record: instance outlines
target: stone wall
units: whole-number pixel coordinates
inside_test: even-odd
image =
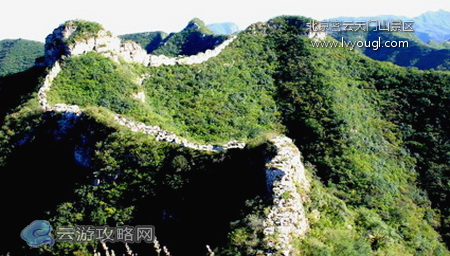
[[[122,44],[119,38],[112,36],[104,30],[100,31],[97,37],[77,41],[73,45],[63,46],[62,42],[69,37],[74,32],[74,28],[60,27],[47,37],[46,53],[53,56],[46,56],[46,60],[52,63],[50,68],[38,93],[38,99],[41,106],[44,111],[75,114],[77,116],[81,115],[82,111],[80,107],[76,105],[69,105],[60,103],[52,105],[48,103],[47,93],[50,89],[53,81],[61,70],[60,62],[65,56],[74,55],[80,55],[92,51],[101,53],[117,61],[122,57],[124,61],[139,63],[152,66],[169,65],[185,65],[198,64],[204,62],[213,57],[219,55],[222,50],[231,43],[234,37],[226,41],[214,49],[192,56],[171,58],[164,56],[157,56],[147,55],[145,51],[138,45],[132,42],[126,42]],[[115,114],[114,119],[118,124],[127,127],[134,132],[141,132],[153,136],[156,140],[169,142],[197,150],[210,151],[220,151],[235,148],[244,148],[246,144],[233,140],[223,145],[198,144],[179,137],[172,132],[166,131],[157,126],[152,126],[137,122],[127,118]],[[137,94],[139,100],[146,100],[141,94]],[[137,82],[142,83],[146,77],[144,76]],[[51,42],[48,40],[55,40],[60,42]]]
[[[301,159],[299,150],[289,138],[282,136],[271,139],[278,153],[266,165],[266,181],[269,192],[272,197],[273,205],[264,223],[264,232],[267,246],[272,249],[269,255],[281,255],[286,256],[291,254],[292,250],[292,239],[304,235],[308,229],[309,225],[303,204],[308,198],[310,188],[310,184],[305,175],[305,170]]]
[[[188,56],[182,57],[169,57],[162,55],[149,55],[150,57],[149,66],[173,65],[185,65],[200,64],[214,57],[218,56],[221,52],[225,48],[236,39],[236,36],[233,36],[223,42],[215,48],[211,50],[206,50],[205,52],[201,52],[195,55]]]
[[[187,140],[178,136],[171,132],[163,130],[158,126],[153,126],[147,125],[143,123],[135,122],[130,119],[116,115],[114,118],[117,123],[123,126],[128,127],[131,131],[136,132],[141,132],[154,137],[158,141],[164,141],[169,142],[183,146],[189,148],[197,150],[210,151],[220,151],[229,149],[234,148],[244,148],[246,144],[242,142],[240,142],[233,140],[223,145],[219,146],[212,145],[208,144],[201,144],[190,142]]]
[[[179,137],[173,133],[162,129],[158,126],[152,126],[137,122],[134,121],[116,114],[113,119],[119,124],[128,128],[134,132],[141,132],[153,136],[156,140],[169,142],[181,145],[182,146],[198,150],[211,151],[220,151],[235,148],[245,148],[245,143],[233,140],[225,144],[220,146],[204,144],[193,143],[183,138]],[[53,81],[61,70],[61,67],[58,60],[49,71],[41,87],[38,92],[38,100],[43,110],[48,112],[69,113],[75,114],[77,116],[81,115],[82,111],[80,107],[76,105],[58,104],[50,105],[48,102],[47,93],[50,89]]]

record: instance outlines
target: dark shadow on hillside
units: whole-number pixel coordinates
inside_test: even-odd
[[[44,68],[40,67],[34,67],[25,71],[4,77],[0,77],[0,123],[2,123],[4,118],[6,114],[16,107],[30,98],[32,92],[36,91],[39,83],[39,79],[44,75]]]
[[[150,224],[156,226],[156,235],[161,244],[167,247],[173,255],[206,255],[206,245],[216,248],[223,246],[228,242],[228,234],[231,230],[230,223],[240,219],[245,215],[245,201],[254,199],[259,196],[264,198],[267,194],[264,167],[265,149],[266,145],[250,150],[232,150],[222,159],[212,159],[207,162],[196,160],[197,164],[190,171],[177,177],[178,172],[167,165],[164,172],[169,175],[160,178],[167,182],[175,178],[182,178],[186,183],[182,188],[175,190],[163,185],[159,191],[158,196],[153,199],[144,199],[137,207],[138,213],[135,217],[136,225]],[[131,246],[135,252],[141,255],[156,255],[152,244],[137,244]],[[168,159],[181,157],[175,154]]]
[[[0,249],[0,256],[8,251],[13,255],[33,255],[37,254],[37,249],[30,249],[20,237],[21,230],[35,220],[50,218],[47,212],[53,212],[60,203],[74,200],[74,189],[81,183],[86,182],[86,178],[89,173],[88,169],[82,167],[75,162],[73,140],[66,137],[77,138],[72,134],[59,134],[55,136],[55,129],[58,119],[45,122],[41,127],[35,127],[36,137],[34,141],[22,145],[18,142],[17,147],[9,157],[6,165],[0,169],[2,176],[0,180],[2,213],[4,222],[3,226],[7,231],[2,239],[3,245]]]

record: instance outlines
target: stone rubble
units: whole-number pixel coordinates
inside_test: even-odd
[[[310,184],[305,175],[305,170],[300,156],[300,152],[291,139],[283,136],[279,136],[270,140],[277,149],[277,154],[266,165],[266,181],[269,192],[272,195],[273,205],[264,223],[264,231],[267,246],[277,253],[272,255],[279,255],[288,256],[292,251],[292,239],[304,235],[309,228],[309,225],[303,203],[308,200],[308,196],[310,189]],[[299,193],[299,188],[302,193]]]
[[[178,136],[171,132],[163,130],[158,126],[153,126],[147,125],[143,123],[135,122],[130,119],[116,115],[113,119],[120,125],[128,127],[131,131],[136,132],[141,132],[154,137],[158,141],[163,141],[181,145],[181,146],[197,150],[208,151],[216,151],[225,150],[233,148],[244,148],[246,144],[241,142],[235,141],[231,141],[226,144],[221,146],[217,146],[204,144],[199,144],[190,142],[183,138],[178,137]]]

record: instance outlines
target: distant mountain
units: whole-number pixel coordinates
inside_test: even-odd
[[[415,67],[424,70],[430,69],[441,70],[450,70],[450,43],[438,43],[428,44],[421,42],[415,33],[401,32],[389,32],[371,31],[369,32],[357,32],[335,33],[331,35],[340,41],[343,36],[345,41],[354,41],[359,40],[376,41],[380,38],[381,42],[392,41],[408,41],[408,47],[387,47],[373,48],[371,47],[360,49],[364,54],[373,59],[383,61],[389,61],[400,66],[411,67]]]
[[[124,35],[120,36],[122,39],[135,41],[139,44],[151,54],[172,56],[183,55],[193,55],[213,48],[229,37],[222,35],[217,35],[206,26],[203,21],[197,18],[193,18],[184,29],[179,32],[167,34],[163,32],[149,32]]]
[[[424,43],[420,41],[417,37],[415,39],[405,33],[374,32],[369,32],[367,39],[368,41],[377,40],[379,36],[382,41],[396,41],[407,40],[410,46],[406,47],[389,48],[385,47],[374,50],[374,48],[367,48],[364,50],[364,54],[376,60],[386,61],[390,61],[398,65],[408,67],[416,67],[420,69],[450,70],[450,49],[440,49]]]
[[[19,39],[7,39],[0,41],[0,76],[3,76],[20,72],[25,70],[33,66],[35,62],[35,59],[44,55],[44,44],[39,42],[27,40]]]
[[[163,54],[168,56],[187,55],[193,55],[213,48],[225,40],[228,36],[216,35],[208,28],[206,26],[203,21],[197,18],[193,18],[183,30],[177,33],[172,33],[168,35],[156,50],[151,53],[156,54]]]
[[[450,40],[450,11],[440,10],[438,11],[430,11],[418,16],[413,18],[409,17],[392,15],[384,15],[368,17],[343,17],[331,18],[327,20],[353,21],[360,20],[358,21],[377,20],[410,20],[414,21],[413,27],[418,38],[423,42],[427,43],[431,41],[443,42]]]
[[[216,34],[220,34],[229,35],[235,33],[239,31],[239,26],[238,28],[237,24],[231,22],[227,22],[225,23],[216,23],[207,25],[207,29],[208,27],[212,32]]]
[[[423,14],[419,16],[414,18],[415,23],[414,27],[418,36],[423,42],[436,41],[441,42],[450,40],[450,12],[444,10],[434,11],[435,12],[430,11]]]

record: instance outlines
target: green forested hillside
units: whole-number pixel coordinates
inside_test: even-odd
[[[10,40],[9,39],[5,40],[0,40],[0,76],[3,76],[20,72],[25,70],[33,66],[36,58],[42,57],[44,54],[44,45],[39,42],[21,39]]]
[[[130,34],[119,36],[125,40],[130,40],[137,43],[150,54],[171,56],[186,55],[193,55],[213,48],[228,38],[227,36],[214,34],[200,19],[196,18],[191,20],[185,28],[179,32],[167,34],[163,32],[150,32]]]
[[[210,245],[217,255],[254,255],[265,250],[262,241],[262,221],[267,213],[262,173],[268,145],[263,139],[272,134],[285,133],[294,140],[301,152],[313,185],[309,199],[305,204],[311,228],[306,235],[294,241],[295,255],[449,255],[450,214],[449,201],[449,133],[450,73],[402,68],[391,63],[375,61],[358,52],[343,48],[314,48],[307,36],[306,19],[299,17],[279,17],[262,24],[257,24],[240,33],[237,39],[218,56],[202,64],[187,66],[149,67],[114,62],[96,53],[72,57],[63,62],[62,71],[55,80],[49,94],[50,103],[78,104],[86,110],[79,119],[58,114],[42,113],[35,98],[26,98],[13,114],[7,116],[0,132],[0,170],[16,179],[21,173],[11,171],[23,168],[22,159],[32,152],[52,151],[58,161],[37,161],[40,168],[49,168],[49,173],[58,173],[61,166],[73,173],[79,174],[58,197],[27,216],[32,219],[36,214],[57,224],[80,224],[111,225],[156,223],[161,241],[179,254],[196,255],[205,253],[205,244]],[[156,125],[190,139],[218,143],[236,139],[250,142],[246,149],[215,153],[204,153],[162,142],[118,126],[112,119],[112,113],[118,113],[148,124]],[[88,255],[94,245],[60,243],[48,251],[54,255]],[[136,92],[145,92],[145,103],[132,98]],[[83,159],[83,169],[74,163],[74,154]],[[136,84],[136,79],[145,74],[143,85]],[[17,203],[6,201],[14,207],[25,209]],[[195,235],[188,235],[185,230],[195,230]]]
[[[278,79],[281,92],[279,100],[283,105],[285,123],[291,136],[295,138],[306,159],[316,166],[318,175],[326,186],[327,193],[315,195],[319,212],[330,212],[329,217],[323,213],[313,232],[317,237],[311,236],[304,241],[309,254],[320,255],[345,250],[348,255],[363,255],[367,253],[361,238],[368,237],[370,248],[381,253],[400,255],[420,252],[426,255],[447,254],[440,245],[432,246],[434,238],[432,227],[438,228],[439,224],[426,196],[420,189],[427,191],[431,187],[421,185],[431,170],[410,146],[424,133],[414,129],[422,129],[425,124],[417,120],[419,116],[426,119],[432,114],[414,100],[417,93],[424,95],[424,101],[431,103],[441,111],[446,112],[444,102],[448,101],[449,93],[448,83],[450,78],[448,73],[437,73],[409,71],[390,64],[372,61],[360,55],[341,48],[309,48],[310,43],[299,36],[295,26],[288,26],[288,35],[280,33],[276,41],[281,50],[281,67]],[[448,146],[448,122],[440,115],[429,121],[428,130],[444,144]],[[426,152],[437,146],[434,142],[421,140],[422,149]],[[432,182],[441,193],[448,194],[446,186],[439,186],[440,182]],[[440,147],[438,155],[445,156],[449,150]],[[448,160],[441,159],[437,161],[444,166],[449,166]],[[415,222],[422,217],[426,222]],[[446,221],[444,217],[440,222],[445,226]],[[349,237],[354,237],[353,243],[348,241]],[[432,94],[439,97],[430,100]],[[437,174],[441,179],[446,175]],[[439,205],[437,198],[431,197]]]
[[[129,40],[133,41],[137,43],[144,49],[149,53],[150,53],[157,49],[163,41],[167,36],[167,34],[163,32],[157,31],[159,32],[148,32],[129,34],[123,35],[119,37],[123,39],[124,40]]]
[[[227,38],[225,35],[229,35],[238,31],[237,26],[233,23],[218,23],[205,26],[204,22],[197,18],[190,21],[186,28],[179,32],[168,34],[160,31],[154,32],[146,32],[121,35],[120,38],[133,41],[137,43],[150,54],[162,54],[170,56],[185,55],[193,55],[213,48]]]
[[[111,60],[94,53],[72,58],[66,62],[62,73],[57,77],[49,94],[50,103],[64,102],[84,106],[94,105],[104,107],[117,113],[124,114],[137,120],[157,125],[193,140],[219,143],[234,139],[247,140],[269,131],[281,131],[278,110],[274,99],[275,89],[272,75],[274,67],[272,63],[274,56],[265,50],[264,39],[244,35],[234,43],[235,47],[226,48],[221,55],[202,65],[149,68],[147,70],[130,65],[117,65]],[[140,73],[145,73],[150,77],[145,80],[142,89],[133,83]],[[145,92],[147,102],[143,103],[133,99],[132,95],[141,90]],[[98,77],[94,81],[91,77]]]
[[[195,18],[189,22],[187,26],[181,31],[176,33],[171,33],[161,42],[160,46],[151,53],[157,55],[161,54],[169,56],[186,55],[193,55],[213,48],[222,42],[227,39],[227,36],[221,35],[216,35],[211,32],[200,19]]]

